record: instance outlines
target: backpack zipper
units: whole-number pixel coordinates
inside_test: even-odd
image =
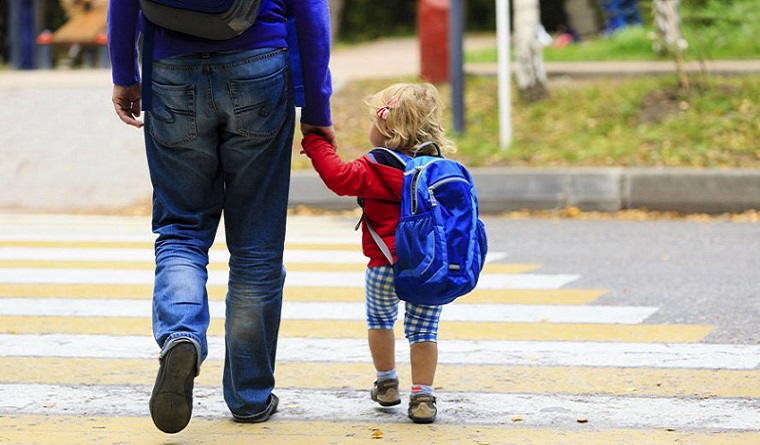
[[[435,207],[437,204],[434,193],[436,188],[444,184],[451,182],[462,182],[469,183],[466,179],[459,177],[451,177],[439,181],[429,186],[428,190],[431,203],[431,206]]]
[[[411,204],[411,214],[413,215],[417,213],[418,207],[417,193],[419,186],[419,182],[421,174],[425,166],[416,166],[411,183],[411,195],[412,199]]]
[[[414,167],[414,171],[412,179],[411,188],[412,199],[411,206],[411,214],[413,215],[417,213],[418,209],[418,205],[417,194],[419,186],[420,177],[424,169],[436,162],[443,160],[442,158],[440,159],[433,160],[423,165],[418,166]],[[431,188],[436,186],[436,185],[447,180],[444,180],[432,185]],[[433,206],[435,204],[434,197],[431,201]],[[432,193],[430,192],[432,198]]]

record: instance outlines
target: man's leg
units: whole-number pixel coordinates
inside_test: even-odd
[[[265,422],[277,407],[277,398],[273,395],[276,351],[280,320],[284,279],[283,255],[295,115],[292,94],[289,88],[288,53],[278,50],[256,50],[218,56],[215,60],[216,68],[212,70],[212,85],[219,112],[227,122],[220,134],[220,153],[225,186],[224,214],[227,246],[230,252],[229,286],[226,301],[225,342],[226,350],[223,380],[225,400],[235,420],[242,422]]]
[[[206,289],[208,253],[218,226],[223,200],[222,183],[216,151],[215,122],[209,111],[209,97],[203,94],[202,58],[198,56],[173,59],[154,65],[153,106],[146,114],[146,153],[154,191],[153,208],[153,230],[158,236],[155,244],[156,264],[153,306],[153,327],[155,339],[161,348],[160,356],[161,364],[150,403],[150,409],[155,425],[169,434],[183,429],[191,417],[193,379],[200,370],[200,364],[207,354],[206,330],[210,321]]]

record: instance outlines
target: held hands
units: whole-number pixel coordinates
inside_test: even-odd
[[[121,121],[133,127],[140,128],[143,126],[143,122],[137,120],[141,112],[141,93],[140,82],[128,87],[114,85],[113,91],[112,100],[116,113]]]
[[[313,133],[319,134],[328,142],[334,147],[337,148],[337,141],[335,132],[333,126],[319,126],[303,123],[301,123],[301,131],[303,136]]]

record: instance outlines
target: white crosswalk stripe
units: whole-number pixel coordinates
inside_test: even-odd
[[[474,341],[441,341],[439,363],[444,364],[557,366],[596,366],[713,369],[751,369],[760,365],[760,345],[679,344],[590,342]],[[0,356],[126,358],[156,358],[156,349],[152,338],[133,336],[79,335],[51,334],[43,336],[16,334],[12,335],[0,335]],[[278,345],[278,360],[288,362],[367,362],[367,342],[363,339],[281,338]],[[209,340],[209,360],[223,361],[224,346],[222,338],[212,336]],[[405,340],[397,340],[397,350],[403,351],[406,347]],[[402,354],[396,359],[403,363],[408,362],[408,357]]]
[[[470,304],[457,302],[447,307],[441,318],[444,321],[524,322],[591,323],[604,323],[635,324],[640,323],[656,311],[656,307],[622,307],[600,306],[587,307],[542,305]],[[33,316],[137,317],[149,317],[151,313],[151,302],[147,300],[69,299],[51,299],[5,298],[0,309],[0,315]],[[366,311],[364,303],[349,303],[291,302],[285,301],[283,305],[282,318],[287,319],[364,320]],[[223,318],[225,313],[225,303],[221,301],[209,301],[211,318]]]
[[[484,425],[507,425],[515,415],[531,420],[531,426],[554,427],[564,424],[576,424],[578,419],[601,419],[594,421],[594,428],[656,428],[734,430],[760,429],[759,402],[733,399],[719,399],[707,400],[660,398],[636,398],[595,396],[535,395],[468,392],[455,394],[456,404],[441,405],[439,417],[450,419],[462,419],[461,412],[477,413],[477,423]],[[44,412],[48,415],[109,412],[113,415],[128,417],[144,416],[150,393],[151,387],[107,386],[95,391],[89,388],[54,385],[0,385],[0,411],[28,414]],[[337,395],[335,391],[282,389],[277,392],[281,400],[298,400],[296,408],[278,411],[277,420],[298,421],[305,418],[321,421],[332,421],[350,416],[371,419],[375,422],[407,422],[404,410],[387,413],[379,412],[368,401],[365,393],[342,391]],[[201,417],[224,417],[227,411],[219,388],[198,388],[195,392],[196,398],[204,400],[194,408],[194,415]]]

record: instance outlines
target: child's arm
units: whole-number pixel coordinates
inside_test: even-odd
[[[302,141],[304,151],[311,161],[313,166],[327,187],[335,193],[342,196],[360,196],[364,194],[368,184],[368,176],[367,161],[363,158],[348,162],[343,161],[337,154],[335,148],[321,135],[313,133],[306,135]]]

